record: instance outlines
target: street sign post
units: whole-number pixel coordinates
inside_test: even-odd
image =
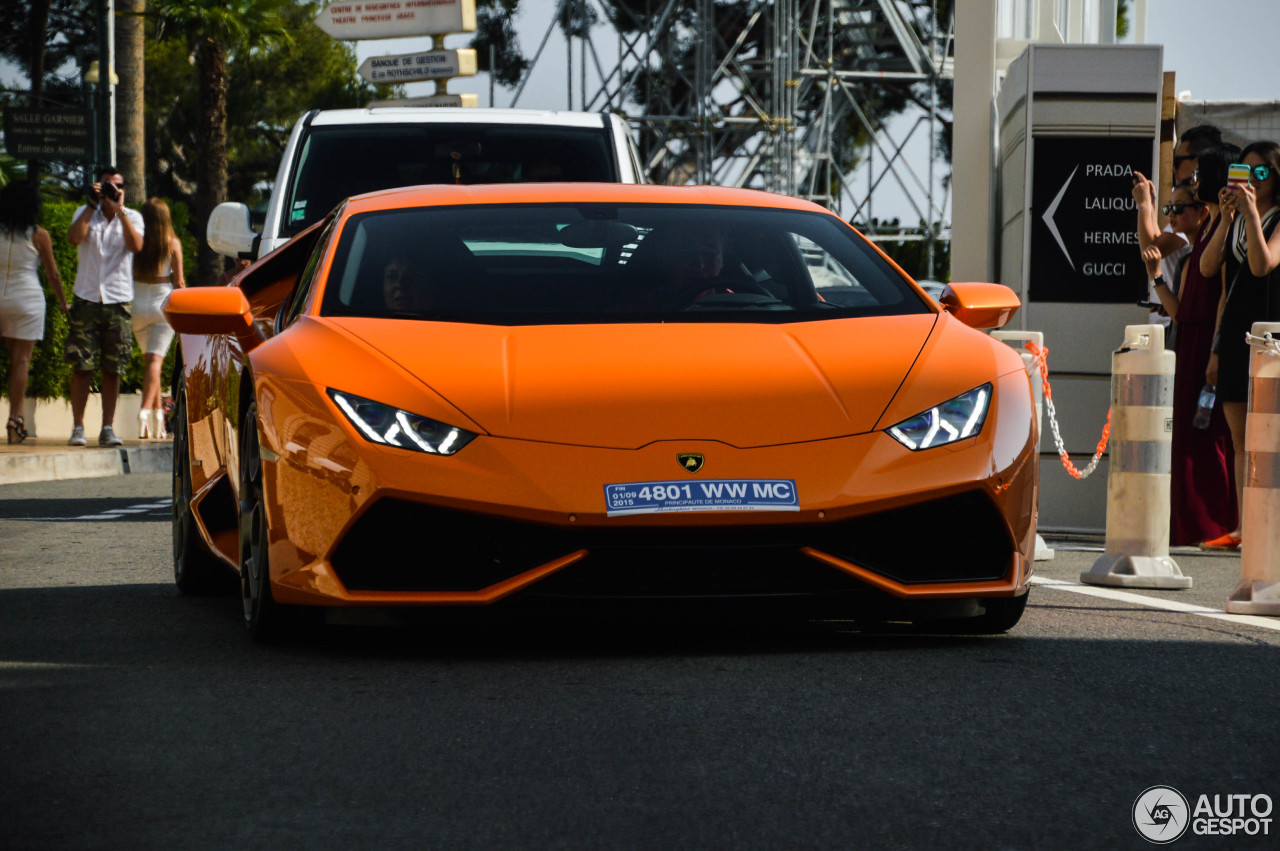
[[[359,2],[340,0],[327,6],[316,18],[317,25],[327,34],[336,39],[343,40],[375,39],[471,32],[476,29],[475,0],[363,0]]]
[[[391,84],[444,79],[475,75],[477,71],[477,53],[473,48],[437,50],[408,54],[368,57],[359,67],[358,72],[363,79],[371,83]]]

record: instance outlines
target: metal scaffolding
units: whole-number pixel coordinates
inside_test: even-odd
[[[558,0],[557,12],[512,100],[515,107],[557,27],[566,40],[569,108],[623,113],[635,128],[650,179],[664,184],[703,183],[757,188],[806,198],[834,210],[881,240],[926,239],[931,270],[934,241],[949,239],[948,192],[934,179],[935,147],[940,124],[938,89],[952,79],[953,19],[938,20],[937,0],[668,0]],[[875,196],[889,192],[906,201],[919,221],[888,229],[872,229]],[[928,133],[928,154],[913,161],[906,150],[921,131]],[[601,60],[601,31],[616,42],[616,61]],[[855,173],[865,179],[865,187],[853,186]],[[881,118],[887,111],[897,115],[891,123]],[[574,80],[580,90],[575,104]]]

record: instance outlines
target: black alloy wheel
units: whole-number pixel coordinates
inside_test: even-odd
[[[189,451],[190,447],[185,382],[178,366],[175,370],[174,392],[175,396],[171,428],[173,461],[172,492],[173,513],[172,526],[175,585],[185,595],[203,595],[223,591],[230,587],[230,574],[226,567],[203,547],[191,508],[192,486]]]
[[[240,433],[239,568],[245,626],[254,640],[266,642],[279,637],[282,612],[271,596],[270,583],[267,513],[265,505],[256,402],[251,402],[244,413]]]

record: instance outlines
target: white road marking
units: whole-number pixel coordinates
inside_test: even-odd
[[[1280,619],[1248,615],[1237,615],[1199,605],[1151,597],[1107,587],[1089,586],[1077,583],[1040,577],[1031,577],[1030,584],[1067,591],[1081,594],[1181,613],[1196,615],[1222,621],[1280,631]]]
[[[150,512],[168,511],[171,505],[171,501],[167,499],[161,501],[124,508],[106,510],[100,514],[85,515],[70,517],[16,517],[8,519],[16,521],[99,521],[119,519],[134,514]]]

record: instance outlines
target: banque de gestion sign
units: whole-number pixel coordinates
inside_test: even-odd
[[[1131,303],[1146,296],[1146,274],[1136,233],[1136,206],[1131,192],[1134,171],[1152,177],[1152,138],[1038,138],[1034,140],[1034,182],[1032,195],[1029,298],[1041,302]]]

